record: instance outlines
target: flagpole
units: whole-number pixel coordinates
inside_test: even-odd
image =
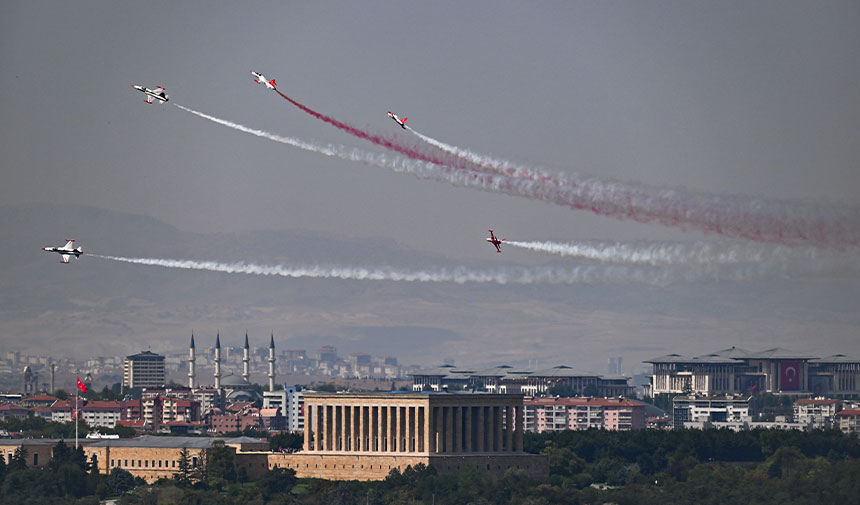
[[[75,387],[76,392],[75,409],[75,449],[78,450],[78,416],[79,418],[78,406],[79,388],[76,383],[76,389]]]

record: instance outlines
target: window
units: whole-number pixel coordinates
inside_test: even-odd
[[[38,453],[34,453],[33,456],[33,466],[38,466],[38,458],[39,454]]]
[[[125,461],[124,459],[124,463],[123,466],[128,467],[129,465],[127,458]]]
[[[148,468],[149,466],[149,460],[144,460],[144,466]]]

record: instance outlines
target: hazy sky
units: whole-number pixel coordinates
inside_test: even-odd
[[[122,2],[8,1],[0,3],[0,86],[4,90],[0,118],[0,203],[48,202],[75,203],[153,216],[190,232],[306,229],[347,237],[384,237],[456,260],[497,259],[483,239],[490,226],[512,240],[638,239],[701,239],[701,234],[604,218],[541,202],[461,188],[305,152],[216,125],[173,107],[173,103],[280,135],[379,150],[309,116],[251,80],[250,68],[277,80],[281,91],[317,110],[358,127],[419,142],[385,116],[392,109],[417,130],[445,142],[526,165],[670,187],[679,186],[715,193],[860,203],[860,2],[772,1],[454,2]],[[166,87],[171,103],[146,106],[131,84]],[[507,248],[504,259],[525,263],[544,261],[537,253]]]

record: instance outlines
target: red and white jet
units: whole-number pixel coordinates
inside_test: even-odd
[[[74,239],[67,239],[67,243],[61,247],[44,247],[43,250],[45,251],[58,253],[62,255],[61,263],[69,263],[69,259],[73,254],[77,259],[82,253],[82,247],[73,248]]]
[[[132,85],[135,89],[142,92],[146,95],[145,102],[149,104],[153,103],[153,99],[157,99],[161,103],[168,101],[168,96],[165,92],[165,88],[158,86],[155,90],[151,90],[145,87],[137,85]]]
[[[496,238],[492,229],[489,230],[490,236],[491,237],[486,238],[486,241],[490,242],[497,249],[497,253],[501,253],[500,246],[502,242],[506,240],[505,238],[501,239]]]
[[[277,85],[275,79],[269,80],[261,74],[251,70],[252,75],[255,77],[254,82],[265,85],[268,88],[274,90]]]
[[[390,118],[400,125],[403,129],[407,129],[407,127],[405,124],[408,118],[404,117],[402,120],[395,114],[390,111],[386,112]]]

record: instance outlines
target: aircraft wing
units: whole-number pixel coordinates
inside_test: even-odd
[[[73,249],[73,246],[74,240],[68,240],[64,247],[62,248],[65,249],[69,250]]]
[[[62,254],[62,258],[61,262],[64,263],[69,263],[70,255],[68,254]]]

